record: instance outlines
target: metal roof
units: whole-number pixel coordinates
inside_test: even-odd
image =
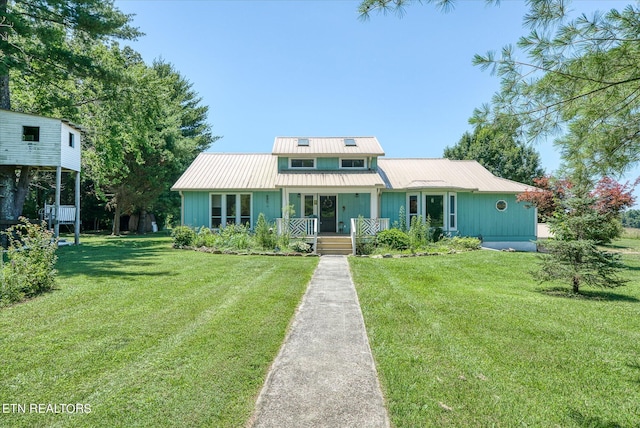
[[[347,172],[343,173],[329,172],[282,172],[277,174],[275,182],[276,187],[384,187],[385,184],[379,174],[372,172]]]
[[[332,156],[361,155],[384,156],[384,151],[378,141],[375,137],[276,137],[272,152],[275,155],[290,155],[313,156],[319,155]],[[308,139],[309,143],[308,146],[298,145],[298,139]],[[350,145],[349,141],[344,140],[355,140],[355,145]]]
[[[534,189],[534,187],[495,176],[476,161],[471,161],[440,159],[403,158],[405,159],[378,159],[378,166],[379,172],[388,189],[455,189],[472,191],[518,193]]]
[[[197,190],[232,189],[274,189],[277,170],[277,157],[270,154],[238,154],[216,153],[201,153],[172,187],[172,190]]]
[[[316,171],[294,171],[278,172],[278,157],[271,154],[247,154],[201,153],[173,186],[171,190],[204,190],[273,189],[283,187],[378,187],[394,190],[403,190],[436,189],[487,192],[519,193],[536,188],[495,176],[476,161],[463,161],[444,159],[425,159],[415,158],[393,159],[378,159],[378,172],[366,171],[332,172]]]

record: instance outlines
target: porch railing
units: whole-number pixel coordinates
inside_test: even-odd
[[[389,229],[390,220],[387,218],[351,218],[351,234],[352,252],[354,256],[356,254],[357,237],[368,238],[375,236],[378,232]]]
[[[317,246],[317,237],[318,233],[317,222],[317,218],[276,218],[277,233],[280,235],[288,231],[291,237],[300,238],[312,239],[314,251],[315,253]]]

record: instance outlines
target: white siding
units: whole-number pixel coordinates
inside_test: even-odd
[[[76,129],[62,122],[61,131],[61,167],[75,171],[80,171],[81,165],[81,133]],[[69,134],[74,134],[74,147],[69,147]]]
[[[0,165],[24,165],[46,167],[55,167],[59,166],[77,171],[80,167],[80,135],[78,131],[63,123],[60,119],[56,119],[4,110],[0,110]],[[39,127],[39,142],[22,141],[23,126]],[[68,144],[68,134],[69,130],[77,134],[76,141],[76,148],[68,153],[62,153],[63,147]],[[67,127],[67,132],[62,128]]]

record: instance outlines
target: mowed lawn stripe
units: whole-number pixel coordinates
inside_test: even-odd
[[[299,258],[215,255],[170,249],[170,240],[153,238],[90,238],[81,247],[60,249],[58,290],[28,302],[3,310],[0,317],[0,341],[4,360],[10,363],[0,368],[0,394],[5,402],[28,403],[90,403],[92,413],[81,415],[2,414],[0,425],[29,426],[36,424],[67,426],[242,426],[252,413],[254,401],[317,262],[316,258]]]
[[[540,285],[530,279],[528,271],[535,267],[536,256],[532,254],[480,251],[446,256],[403,259],[351,259],[351,265],[369,337],[393,423],[397,426],[637,426],[640,422],[640,279],[639,256],[625,256],[629,268],[625,273],[632,281],[629,286],[612,290],[588,290],[586,298],[560,297],[555,289],[560,284]]]

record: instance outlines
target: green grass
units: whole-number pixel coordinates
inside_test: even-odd
[[[527,272],[535,266],[536,254],[477,251],[453,255],[404,259],[350,259],[351,266],[377,367],[393,424],[398,427],[435,426],[475,427],[550,426],[575,427],[638,427],[640,423],[640,255],[624,254],[628,268],[625,275],[633,280],[627,286],[610,290],[586,289],[582,297],[571,297],[562,284],[538,285]],[[617,246],[627,248],[638,243],[616,242]]]
[[[215,255],[171,249],[170,238],[83,238],[83,246],[59,249],[57,290],[35,299],[0,310],[0,403],[81,403],[90,405],[91,414],[34,414],[0,414],[0,426],[191,426],[243,426],[250,415],[270,364],[279,350],[289,323],[317,263],[317,258],[300,258]]]

